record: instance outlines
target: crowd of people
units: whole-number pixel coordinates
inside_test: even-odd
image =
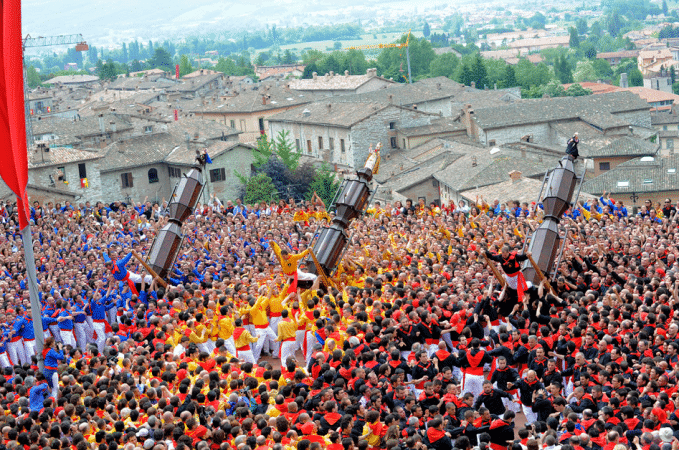
[[[31,210],[44,342],[42,354],[38,356],[20,235],[12,204],[0,208],[0,331],[0,361],[5,381],[0,387],[0,449],[151,449],[158,450],[367,449],[622,450],[676,450],[679,446],[677,363],[679,359],[679,273],[676,213],[670,202],[658,210],[651,202],[638,216],[606,196],[569,211],[563,222],[567,238],[555,282],[529,286],[522,294],[500,283],[489,264],[512,279],[512,264],[524,262],[523,241],[541,220],[540,205],[476,201],[472,205],[376,204],[352,224],[352,240],[328,287],[315,277],[291,277],[297,267],[304,275],[310,242],[332,215],[320,202],[247,205],[210,199],[185,222],[182,249],[167,286],[148,276],[131,253],[147,254],[157,230],[167,222],[166,204],[34,203]]]

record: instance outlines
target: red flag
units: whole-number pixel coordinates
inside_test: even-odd
[[[179,64],[176,64],[176,79],[179,79],[180,77],[180,68]]]
[[[1,15],[2,19],[0,32],[1,36],[2,50],[0,54],[0,141],[4,142],[0,150],[0,156],[4,162],[0,166],[0,175],[7,185],[17,196],[19,221],[21,230],[28,225],[28,202],[26,192],[28,177],[28,162],[26,140],[23,80],[21,20],[21,0],[3,0]]]
[[[174,120],[177,121],[178,121],[178,111],[176,108],[174,111]]]

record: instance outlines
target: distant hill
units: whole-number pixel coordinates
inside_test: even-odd
[[[49,36],[62,34],[81,33],[90,42],[98,46],[118,45],[124,41],[139,39],[145,41],[149,39],[157,40],[176,39],[188,35],[211,34],[222,34],[226,32],[262,28],[268,24],[276,23],[280,26],[298,26],[307,23],[335,23],[344,22],[375,14],[382,7],[376,4],[382,3],[387,4],[386,0],[373,0],[368,7],[362,0],[258,0],[248,2],[233,0],[168,0],[161,2],[145,0],[23,0],[23,34],[34,36]],[[407,5],[406,1],[388,2],[391,7],[398,4]]]

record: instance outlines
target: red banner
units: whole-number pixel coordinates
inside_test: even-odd
[[[178,111],[176,108],[174,111],[174,120],[177,121],[178,121]]]
[[[28,226],[28,201],[26,193],[28,178],[28,161],[26,139],[23,81],[22,50],[21,19],[21,0],[3,0],[1,4],[1,39],[2,51],[0,51],[0,141],[4,142],[0,149],[0,157],[4,161],[0,166],[0,175],[7,185],[17,196],[19,221],[21,230]]]
[[[176,72],[176,79],[178,80],[180,77],[180,71],[179,64],[177,64],[175,68]]]

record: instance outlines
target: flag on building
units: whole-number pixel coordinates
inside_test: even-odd
[[[87,178],[81,178],[80,182],[81,184],[81,188],[85,188],[89,187],[88,180]]]

